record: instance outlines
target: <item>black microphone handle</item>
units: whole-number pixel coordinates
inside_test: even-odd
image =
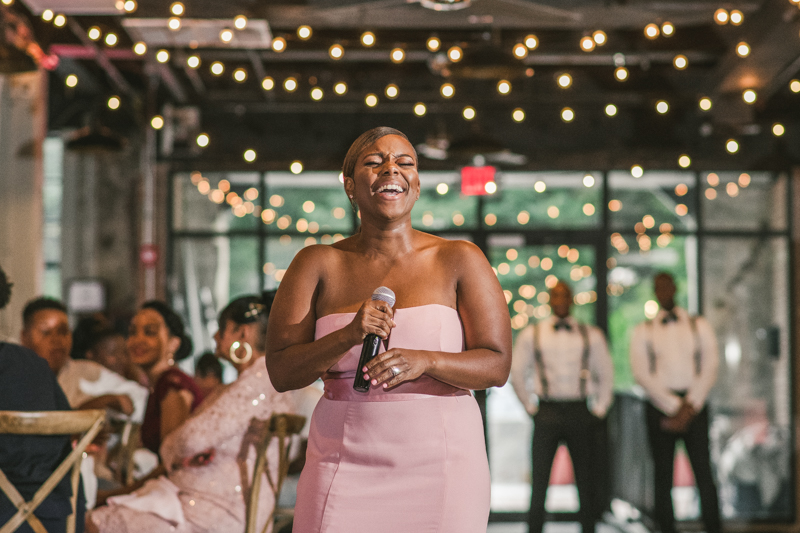
[[[369,392],[370,382],[364,379],[364,374],[363,369],[366,364],[377,355],[380,347],[380,338],[374,334],[369,334],[365,337],[358,365],[356,371],[353,387],[357,392]]]

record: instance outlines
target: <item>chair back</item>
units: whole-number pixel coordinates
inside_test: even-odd
[[[12,533],[26,520],[35,533],[47,533],[42,523],[33,513],[71,469],[71,478],[72,494],[71,498],[72,512],[67,521],[67,533],[74,533],[78,485],[80,474],[80,467],[84,451],[97,435],[105,420],[105,410],[82,410],[78,411],[41,411],[33,412],[11,411],[0,411],[0,434],[25,435],[70,435],[83,434],[73,449],[36,492],[28,503],[0,469],[0,488],[18,510],[8,522],[0,527],[0,533]]]
[[[275,498],[275,505],[262,530],[266,532],[277,516],[282,515],[292,516],[291,510],[282,510],[278,508],[278,498],[284,481],[288,472],[290,460],[289,456],[292,438],[301,432],[305,424],[305,417],[286,413],[276,413],[271,416],[268,423],[263,425],[262,433],[256,445],[256,461],[253,473],[251,489],[246,501],[246,533],[257,533],[258,508],[262,479],[265,475]],[[278,454],[277,477],[273,477],[269,467],[268,450],[273,439],[278,441]]]

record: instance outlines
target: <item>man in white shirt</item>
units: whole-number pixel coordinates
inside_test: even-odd
[[[706,533],[717,533],[721,531],[718,497],[710,463],[708,427],[709,421],[707,402],[708,395],[716,380],[719,360],[715,335],[710,325],[702,316],[692,316],[674,304],[676,288],[671,274],[659,273],[654,280],[655,295],[661,307],[656,317],[637,326],[633,333],[630,348],[630,356],[634,379],[644,388],[648,398],[646,419],[651,451],[654,460],[655,504],[655,518],[663,533],[675,533],[674,513],[671,495],[675,445],[678,439],[683,439],[694,473],[699,493]]]
[[[520,332],[514,345],[511,378],[512,384],[520,400],[534,420],[531,473],[532,494],[529,515],[529,533],[541,533],[544,523],[545,511],[544,507],[553,459],[560,443],[565,442],[570,452],[580,501],[579,519],[584,533],[593,533],[597,513],[593,505],[597,500],[592,482],[593,437],[601,420],[605,417],[613,398],[613,366],[602,331],[595,327],[577,322],[570,314],[573,293],[566,283],[558,282],[550,291],[550,304],[553,316]]]

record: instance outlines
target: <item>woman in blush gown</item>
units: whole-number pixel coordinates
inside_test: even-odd
[[[270,318],[267,357],[268,374],[277,391],[299,389],[322,377],[326,390],[312,417],[306,463],[299,483],[294,528],[295,533],[341,533],[363,528],[390,533],[485,533],[489,514],[490,482],[481,415],[470,391],[506,384],[511,364],[511,335],[508,311],[500,285],[482,252],[469,242],[446,240],[411,229],[411,211],[421,192],[415,150],[404,134],[391,128],[376,128],[361,135],[348,150],[343,169],[345,191],[361,215],[361,229],[353,236],[330,246],[309,246],[298,253],[281,282]],[[363,368],[357,368],[363,339],[370,333],[382,338],[380,354]],[[369,298],[379,285],[393,289],[397,298],[394,308]],[[357,372],[365,374],[372,385],[367,393],[355,392],[352,386]]]

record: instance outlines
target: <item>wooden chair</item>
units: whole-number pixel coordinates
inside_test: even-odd
[[[134,475],[135,467],[133,459],[135,451],[141,446],[141,424],[129,421],[111,421],[111,431],[119,435],[119,442],[115,445],[113,449],[109,450],[108,463],[115,475],[115,479],[124,486],[131,485],[135,480]]]
[[[0,488],[18,509],[15,515],[0,528],[0,533],[10,533],[15,531],[26,520],[35,533],[47,533],[42,523],[33,513],[64,477],[71,468],[71,477],[72,495],[71,499],[72,513],[67,520],[67,533],[74,533],[78,485],[80,474],[80,467],[85,449],[94,440],[105,420],[105,410],[84,410],[80,411],[42,411],[36,412],[0,411],[0,434],[27,435],[67,435],[84,434],[72,450],[34,495],[28,503],[0,469]]]
[[[263,429],[259,440],[256,445],[256,461],[252,479],[252,485],[246,500],[246,528],[245,533],[257,533],[258,505],[262,479],[265,474],[269,485],[275,497],[275,507],[266,522],[262,533],[268,530],[269,524],[274,523],[274,530],[277,531],[292,520],[294,515],[294,510],[290,508],[278,508],[278,500],[282,485],[286,478],[290,462],[289,453],[293,436],[300,433],[305,424],[305,417],[298,415],[277,413],[272,415],[267,424],[263,424]],[[279,449],[277,478],[274,479],[269,467],[268,450],[273,439],[277,440]]]

